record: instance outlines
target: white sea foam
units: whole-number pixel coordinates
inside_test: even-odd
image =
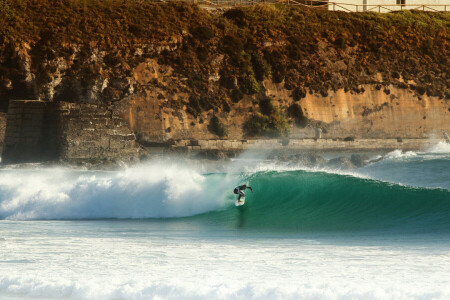
[[[423,151],[403,151],[398,149],[393,151],[389,153],[384,156],[385,159],[404,159],[413,158],[419,156],[421,157],[426,156],[425,158],[429,159],[433,159],[438,158],[443,154],[450,154],[450,143],[444,142],[446,141],[442,141],[437,144],[428,148]],[[437,154],[437,156],[432,154]]]
[[[102,300],[120,299],[133,300],[164,299],[265,299],[313,299],[317,300],[374,299],[391,300],[404,299],[423,299],[446,300],[450,295],[449,291],[435,291],[431,290],[423,291],[419,289],[411,290],[402,287],[390,288],[379,287],[368,284],[358,286],[341,282],[342,287],[338,287],[334,284],[326,283],[312,285],[299,282],[281,287],[270,283],[264,286],[251,284],[228,283],[230,284],[218,283],[214,286],[200,282],[195,285],[158,283],[152,284],[134,280],[116,281],[117,285],[100,281],[81,281],[73,284],[68,280],[61,280],[50,282],[33,279],[27,280],[17,279],[15,280],[0,280],[0,295],[5,299],[66,299],[89,300],[93,299]]]
[[[0,253],[0,299],[96,299],[101,300],[128,299],[448,299],[450,294],[448,245],[417,247],[374,246],[316,243],[298,239],[235,239],[193,238],[189,235],[173,240],[171,230],[162,230],[158,236],[133,236],[127,225],[115,226],[119,232],[111,232],[108,237],[102,233],[113,226],[114,220],[103,223],[90,222],[82,227],[75,222],[69,223],[51,222],[46,224],[36,222],[32,225],[40,235],[34,236],[27,231],[27,225],[15,221],[13,233],[7,232],[8,228],[0,227],[0,234],[8,235],[6,247],[9,251]],[[141,235],[150,228],[143,226]],[[27,259],[28,263],[20,262],[18,258]],[[122,236],[123,232],[132,236]]]
[[[114,172],[80,171],[54,168],[48,169],[12,170],[3,170],[0,174],[0,218],[15,219],[66,219],[89,218],[135,218],[158,217],[176,217],[192,215],[220,208],[225,204],[224,191],[230,189],[234,182],[230,182],[226,179],[217,180],[211,177],[207,178],[193,168],[175,163],[154,162],[136,167]],[[213,186],[214,194],[206,191]]]
[[[398,159],[409,158],[417,156],[417,153],[413,151],[407,151],[405,152],[401,150],[395,150],[385,155],[384,159]]]
[[[427,150],[428,153],[435,153],[450,154],[450,143],[444,142],[446,141],[442,141],[437,144],[433,146],[428,149]]]

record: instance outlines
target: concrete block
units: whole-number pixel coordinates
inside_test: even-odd
[[[124,142],[123,140],[119,140],[114,138],[110,138],[109,145],[109,149],[119,149],[124,148]]]
[[[133,149],[133,151],[136,147],[136,143],[135,140],[127,140],[129,141],[124,141],[124,144],[123,142],[124,147],[122,148],[127,149]]]
[[[175,146],[180,147],[185,147],[189,145],[190,141],[188,140],[180,140],[176,142],[175,145]]]
[[[232,142],[231,144],[231,148],[235,149],[239,149],[243,147],[243,143],[239,142]]]
[[[229,141],[224,141],[222,144],[223,149],[226,150],[232,148],[233,148],[234,144],[233,146],[233,142]]]
[[[198,146],[205,147],[207,148],[209,143],[209,141],[207,140],[198,140]]]

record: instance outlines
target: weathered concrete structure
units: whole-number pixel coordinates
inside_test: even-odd
[[[303,139],[269,139],[247,140],[177,140],[171,148],[182,148],[188,151],[211,150],[303,150],[371,150],[375,149],[382,150],[392,150],[396,149],[409,150],[426,149],[438,143],[443,139],[349,139],[316,139],[307,138]]]
[[[108,110],[93,104],[58,102],[48,102],[33,100],[13,100],[9,105],[2,159],[4,164],[29,162],[60,161],[72,163],[112,161],[130,161],[137,160],[140,148],[133,133],[122,119]]]

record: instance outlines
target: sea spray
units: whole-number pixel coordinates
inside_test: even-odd
[[[431,153],[439,153],[446,154],[450,155],[450,143],[443,141],[442,141],[437,144],[429,148],[426,152]]]
[[[84,171],[54,168],[7,170],[0,171],[0,218],[15,219],[70,219],[129,218],[183,217],[217,209],[223,206],[225,192],[230,189],[231,183],[225,178],[208,177],[189,167],[184,167],[176,163],[151,162],[146,164],[124,170],[111,172],[99,171]]]

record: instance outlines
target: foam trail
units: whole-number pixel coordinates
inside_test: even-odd
[[[385,155],[384,159],[401,159],[415,157],[417,156],[417,153],[413,151],[408,151],[404,152],[401,150],[397,149]]]
[[[205,176],[189,167],[181,167],[174,163],[152,163],[116,172],[84,171],[67,170],[58,168],[27,170],[5,170],[0,173],[0,218],[7,219],[41,219],[140,218],[178,217],[193,215],[221,208],[224,204],[226,199],[220,196],[233,184],[227,181],[232,179],[219,179],[213,176]]]
[[[402,152],[404,151],[398,149],[393,151],[389,153],[384,156],[385,159],[404,159],[413,158],[419,156],[435,154],[441,155],[450,154],[450,143],[444,142],[446,141],[441,141],[435,145],[430,147],[424,151],[410,151]],[[430,158],[435,158],[434,156]]]

